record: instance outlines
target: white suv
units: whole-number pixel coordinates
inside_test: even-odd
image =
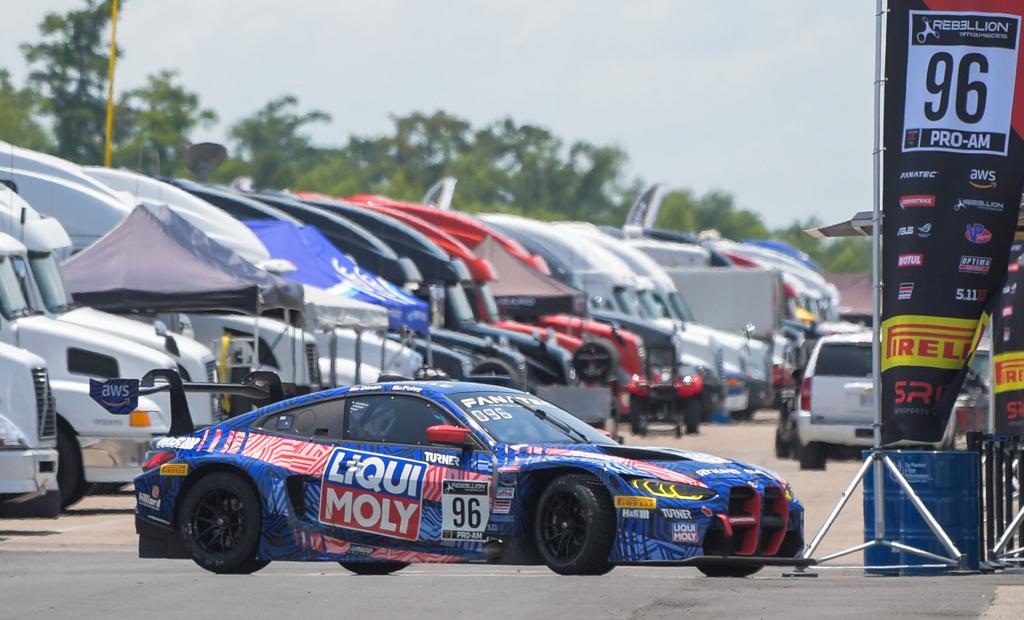
[[[871,331],[862,333],[826,336],[818,341],[806,365],[800,388],[796,419],[797,436],[796,447],[801,469],[824,469],[827,456],[831,453],[871,446],[873,441],[872,396]]]

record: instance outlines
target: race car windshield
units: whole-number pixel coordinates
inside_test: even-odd
[[[584,444],[616,445],[615,442],[567,412],[546,401],[530,395],[495,392],[478,392],[453,395],[452,399],[460,409],[477,422],[498,442],[509,444],[563,444],[567,443]]]

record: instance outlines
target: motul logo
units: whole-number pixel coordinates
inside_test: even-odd
[[[927,207],[934,207],[936,203],[936,195],[905,195],[900,198],[899,202],[900,208]]]
[[[914,253],[912,254],[902,254],[898,256],[898,261],[897,265],[899,268],[908,267],[918,267],[923,266],[923,254],[919,253]]]

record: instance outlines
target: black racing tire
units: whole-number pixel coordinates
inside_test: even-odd
[[[777,459],[785,459],[790,457],[790,447],[787,442],[783,438],[781,428],[777,427],[775,432],[774,445],[774,454]]]
[[[511,364],[497,357],[489,357],[474,366],[470,374],[477,375],[507,376],[510,380],[510,388],[524,391],[526,387],[523,383],[519,374]]]
[[[58,459],[57,479],[60,495],[62,509],[66,509],[80,501],[86,494],[89,487],[84,478],[81,450],[72,430],[63,422],[58,425],[58,435],[57,439]]]
[[[731,416],[734,421],[750,421],[753,417],[755,410],[749,407],[739,411],[732,412]]]
[[[220,574],[249,574],[264,568],[270,561],[257,559],[262,521],[260,500],[255,490],[239,476],[228,472],[214,472],[199,479],[187,493],[181,506],[178,519],[187,550],[196,564],[209,571]]]
[[[533,521],[534,543],[544,563],[554,572],[564,575],[600,575],[608,572],[615,566],[608,561],[615,537],[616,522],[612,501],[606,488],[595,478],[588,474],[573,473],[556,477],[544,490],[538,500]]]
[[[707,577],[718,578],[726,577],[741,578],[750,576],[760,571],[764,567],[757,565],[712,565],[704,566],[698,565],[698,569]]]
[[[699,433],[702,415],[701,412],[701,405],[698,399],[694,398],[688,398],[684,404],[684,412],[683,416],[684,420],[686,434],[690,435]]]
[[[339,561],[339,564],[345,569],[358,575],[388,575],[405,568],[410,565],[404,562],[394,561],[370,562],[349,562]]]

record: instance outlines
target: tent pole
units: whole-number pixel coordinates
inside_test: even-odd
[[[329,348],[330,362],[330,379],[332,388],[338,387],[337,376],[337,328],[333,327],[331,330],[331,335]]]
[[[374,332],[381,340],[380,347],[381,352],[380,365],[379,367],[381,372],[385,372],[386,355],[385,357],[386,349],[386,345],[387,341],[386,334],[378,330]]]
[[[254,327],[254,341],[255,361],[254,359],[255,370],[260,370],[261,368],[259,349],[260,335],[259,322],[261,311],[260,302],[257,303]]]
[[[359,385],[361,382],[362,342],[362,329],[355,329],[356,336],[355,357],[355,369],[354,384]]]

